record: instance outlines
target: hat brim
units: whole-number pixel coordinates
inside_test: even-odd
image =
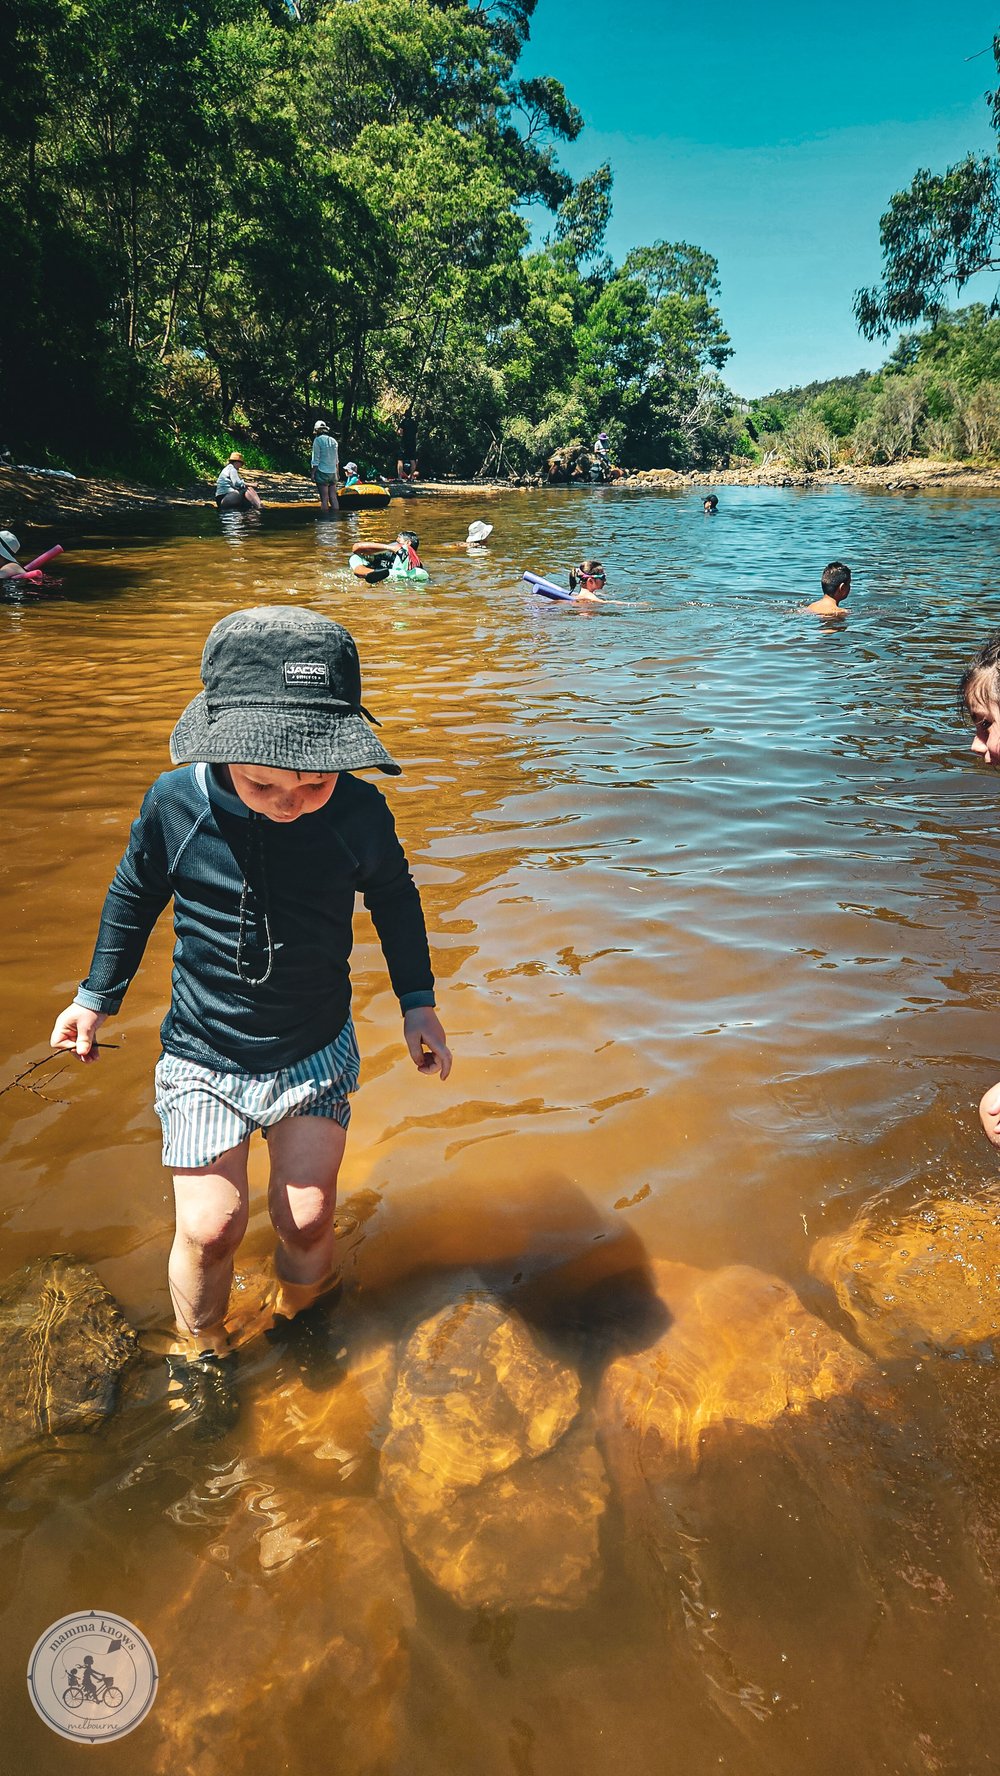
[[[204,691],[185,708],[170,737],[170,757],[175,764],[194,763],[255,765],[270,768],[320,772],[348,771],[375,768],[392,775],[401,775],[401,767],[393,760],[361,716],[353,713],[325,717],[312,710],[231,707],[210,716]]]

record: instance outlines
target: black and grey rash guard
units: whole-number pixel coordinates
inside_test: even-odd
[[[160,1032],[165,1052],[224,1071],[267,1073],[292,1065],[333,1041],[348,1018],[351,1000],[350,969],[355,898],[360,892],[373,920],[402,1011],[435,1003],[423,908],[382,793],[367,782],[342,772],[326,806],[285,825],[253,816],[209,766],[195,764],[162,774],[147,794],[106,897],[91,968],[75,999],[91,1011],[116,1012],[136,972],[154,924],[172,898],[175,937],[171,1005]]]

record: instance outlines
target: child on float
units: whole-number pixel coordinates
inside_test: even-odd
[[[73,1002],[56,1018],[51,1043],[91,1063],[99,1058],[97,1031],[119,1009],[161,912],[173,901],[175,946],[171,996],[156,1073],[156,1106],[163,1128],[163,1161],[173,1171],[177,1227],[167,1271],[179,1338],[170,1369],[187,1403],[230,1424],[236,1413],[225,1323],[235,1256],[249,1220],[247,1154],[255,1129],[268,1139],[270,1167],[268,1208],[277,1237],[275,1314],[278,1331],[294,1322],[321,1343],[327,1315],[305,1312],[337,1283],[333,1211],[359,1061],[351,1013],[350,960],[355,895],[360,892],[373,918],[401,1010],[404,1040],[418,1072],[448,1077],[452,1061],[434,1005],[434,986],[420,897],[380,791],[352,773],[372,767],[396,776],[400,770],[367,724],[356,644],[343,627],[308,609],[263,607],[230,614],[212,628],[202,655],[203,692],[185,709],[170,738],[173,769],[160,776],[147,794],[107,895],[91,967]]]
[[[367,543],[355,544],[352,551],[352,570],[356,576],[371,584],[377,584],[388,578],[391,572],[401,570],[415,570],[424,567],[418,552],[419,536],[411,531],[401,531],[393,543]]]
[[[10,530],[0,530],[0,578],[17,578],[21,576],[22,569],[17,557],[21,546],[18,538]]]

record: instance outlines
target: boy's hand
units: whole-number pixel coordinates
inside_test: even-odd
[[[56,1020],[50,1039],[50,1046],[55,1049],[74,1050],[81,1061],[92,1062],[99,1060],[100,1054],[95,1038],[97,1030],[106,1020],[109,1014],[89,1010],[74,1003],[64,1010]]]
[[[451,1069],[452,1057],[446,1041],[445,1033],[435,1010],[431,1007],[419,1007],[408,1011],[404,1015],[404,1036],[410,1055],[418,1071],[427,1074],[438,1072],[442,1080],[447,1078]]]
[[[979,1104],[980,1119],[987,1136],[994,1145],[1000,1146],[1000,1081],[985,1093]]]

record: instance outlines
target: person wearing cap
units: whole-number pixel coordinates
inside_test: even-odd
[[[21,547],[18,539],[10,530],[0,530],[0,578],[12,578],[19,577],[22,571],[21,566],[16,557]]]
[[[243,457],[239,451],[233,451],[220,473],[216,483],[215,498],[217,510],[261,510],[261,499],[255,488],[246,482],[242,475]]]
[[[322,516],[329,516],[340,510],[337,490],[339,477],[339,449],[337,441],[330,433],[327,423],[323,420],[317,420],[313,428],[313,440],[311,456],[311,473],[319,495]]]
[[[345,489],[358,485],[359,475],[359,471],[357,463],[349,462],[344,465],[344,481],[343,485]]]
[[[278,1337],[321,1337],[336,1276],[334,1221],[337,1181],[360,1063],[351,1015],[350,959],[355,898],[360,892],[374,922],[402,1015],[404,1041],[417,1071],[447,1078],[452,1060],[439,1018],[422,907],[388,807],[377,788],[354,774],[372,767],[395,776],[401,771],[369,726],[356,645],[347,630],[317,612],[285,606],[236,611],[212,628],[202,655],[203,691],[186,707],[170,738],[173,769],[160,776],[146,795],[106,898],[91,966],[71,1005],[57,1017],[51,1042],[88,1063],[98,1059],[97,1029],[119,1009],[159,916],[172,900],[175,941],[170,1005],[161,1030],[162,1054],[156,1069],[156,1106],[163,1128],[163,1160],[173,1172],[177,1227],[167,1270],[178,1335],[170,1369],[183,1401],[227,1426],[236,1415],[225,1321],[235,1258],[249,1215],[247,1157],[253,1132],[266,1135],[270,1160],[269,1211],[277,1235],[275,1329]]]

